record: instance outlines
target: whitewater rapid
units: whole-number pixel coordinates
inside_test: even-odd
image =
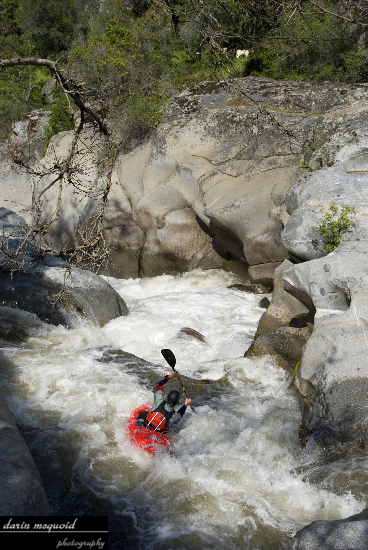
[[[269,358],[244,359],[244,352],[250,345],[263,309],[259,307],[260,296],[227,287],[240,282],[235,275],[218,270],[195,271],[182,275],[130,280],[108,279],[128,304],[129,316],[115,319],[102,328],[83,323],[73,330],[44,324],[33,315],[18,311],[28,335],[23,343],[3,346],[1,384],[9,405],[41,473],[52,512],[56,515],[109,515],[111,530],[110,548],[128,548],[133,550],[208,549],[276,550],[300,528],[314,520],[344,518],[365,508],[368,491],[367,459],[362,455],[328,464],[318,449],[310,445],[302,450],[298,436],[300,411],[289,375]],[[151,402],[156,379],[171,371],[159,351],[170,347],[177,359],[177,367],[192,398],[196,414],[188,410],[180,424],[173,429],[173,451],[150,456],[131,444],[126,433],[127,420],[133,409],[143,402]],[[181,332],[184,326],[203,334],[205,342]],[[3,314],[14,315],[8,308],[0,308]],[[167,386],[178,389],[174,378]]]

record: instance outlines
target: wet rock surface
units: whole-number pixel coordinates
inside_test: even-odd
[[[305,301],[310,300],[315,308],[314,330],[304,352],[295,382],[298,390],[303,397],[306,405],[303,422],[309,433],[324,445],[335,446],[341,444],[355,448],[364,447],[368,440],[367,422],[368,418],[366,359],[368,344],[366,336],[367,296],[368,243],[356,241],[342,244],[336,251],[323,258],[295,265],[284,271],[283,277],[289,292],[300,297],[306,296]]]
[[[28,516],[49,515],[50,511],[40,476],[29,450],[18,430],[4,397],[0,391],[0,481],[1,485],[0,498],[0,515],[5,516]]]
[[[295,535],[294,539],[285,546],[285,550],[319,550],[323,549],[330,550],[363,550],[368,547],[368,510],[366,509],[360,513],[342,520],[322,521],[316,521],[306,526]]]

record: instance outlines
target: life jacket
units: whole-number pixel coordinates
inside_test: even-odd
[[[175,411],[167,411],[164,406],[166,401],[164,401],[153,411],[148,413],[145,422],[145,427],[151,429],[155,431],[163,432],[167,431],[168,423]]]

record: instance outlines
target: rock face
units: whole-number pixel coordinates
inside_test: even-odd
[[[275,268],[288,256],[292,246],[284,233],[285,242],[281,242],[281,233],[290,216],[286,211],[285,198],[291,186],[307,172],[304,166],[308,148],[303,149],[303,143],[309,142],[316,126],[321,129],[310,147],[314,148],[333,134],[337,118],[334,114],[326,127],[324,113],[329,109],[342,110],[366,99],[368,90],[365,86],[279,82],[263,78],[250,77],[231,81],[231,89],[221,83],[205,82],[181,93],[167,106],[163,120],[148,142],[128,154],[117,154],[113,172],[114,183],[105,212],[104,235],[113,250],[105,273],[119,277],[133,277],[185,271],[197,267],[222,267],[226,261],[239,261],[246,269],[249,265],[251,281],[270,288]],[[76,187],[62,188],[62,207],[50,233],[54,248],[73,247],[79,241],[78,233],[85,228],[96,211],[96,199],[104,186],[105,155],[103,143],[87,129],[73,163],[72,172],[78,181]],[[55,212],[59,190],[55,184],[45,191],[55,174],[34,178],[34,201],[42,193],[42,214],[45,218]],[[41,165],[51,171],[66,158],[71,146],[72,134],[64,133],[53,138]],[[289,213],[293,214],[293,199],[287,201]]]
[[[270,355],[275,356],[281,366],[290,370],[292,375],[296,365],[300,361],[304,347],[310,336],[312,325],[314,312],[310,312],[302,303],[284,290],[283,273],[293,265],[290,261],[286,260],[275,270],[274,281],[274,288],[271,303],[260,319],[254,341],[246,352],[244,356],[265,355]]]
[[[368,109],[365,102],[355,96],[349,106],[331,109],[317,121],[303,150],[305,163],[312,168],[290,188],[285,200],[287,211],[290,216],[282,232],[281,241],[296,261],[305,260],[284,271],[284,289],[311,311],[315,310],[314,329],[310,339],[305,347],[295,383],[303,403],[303,432],[318,441],[326,448],[354,449],[366,446],[368,441],[367,418],[367,381],[365,365],[368,346],[366,331],[367,271],[368,185],[368,163],[366,154]],[[319,204],[327,209],[332,202],[339,206],[355,206],[359,212],[353,218],[354,224],[351,230],[346,232],[339,247],[328,256],[323,248],[321,235],[311,230],[311,226],[319,226],[321,219]],[[365,92],[367,86],[363,85],[359,88]]]
[[[290,254],[281,243],[280,233],[288,216],[282,201],[294,181],[306,171],[298,165],[301,159],[301,145],[327,107],[344,105],[349,100],[344,94],[348,88],[320,85],[281,83],[266,79],[247,78],[232,82],[232,91],[220,84],[211,82],[203,83],[179,94],[167,108],[164,120],[148,143],[129,154],[119,156],[115,168],[116,181],[124,190],[131,206],[131,216],[143,231],[144,239],[138,271],[144,274],[196,267],[222,265],[214,250],[223,258],[234,257],[252,267],[250,274],[252,282],[271,285],[274,270]],[[182,218],[186,217],[186,231],[172,222]],[[262,107],[266,104],[270,110],[268,118],[262,117]],[[358,98],[365,94],[359,89],[353,92]],[[291,135],[292,148],[284,133]]]
[[[0,516],[27,516],[50,515],[50,511],[41,480],[40,476],[27,446],[20,434],[3,396],[0,392],[0,482],[1,486],[0,497]]]
[[[37,110],[27,114],[13,124],[13,132],[6,143],[0,144],[0,179],[1,185],[0,206],[14,211],[18,214],[25,218],[28,223],[32,221],[32,188],[31,175],[25,166],[34,167],[42,158],[44,153],[45,141],[44,130],[49,118],[51,111]],[[19,162],[24,162],[24,166]]]
[[[286,270],[283,275],[287,290],[306,304],[312,302],[316,310],[314,330],[304,352],[296,380],[296,385],[303,398],[306,405],[303,422],[308,433],[325,446],[341,444],[356,447],[364,447],[368,441],[368,379],[366,369],[366,360],[368,349],[367,329],[368,309],[368,242],[353,241],[343,244],[334,252],[323,258],[296,265]]]
[[[285,550],[362,550],[368,547],[368,510],[367,509],[359,513],[343,520],[323,521],[316,521],[305,527],[297,533],[293,539],[285,546]]]
[[[353,228],[344,236],[344,240],[366,239],[368,228],[368,197],[366,191],[368,180],[368,157],[366,150],[368,139],[368,108],[358,100],[348,108],[329,111],[325,116],[320,118],[314,127],[308,143],[313,152],[307,146],[304,151],[305,159],[314,170],[301,178],[292,186],[285,200],[287,211],[291,216],[282,232],[282,244],[295,256],[303,260],[309,260],[321,257],[327,253],[321,247],[321,237],[310,228],[319,225],[321,218],[318,206],[323,205],[326,209],[333,201],[339,208],[343,205],[356,206],[358,211]]]
[[[66,266],[65,262],[48,254],[44,254],[41,248],[29,240],[18,258],[22,268],[14,270],[14,263],[3,254],[0,257],[0,293],[3,306],[15,307],[38,315],[41,320],[57,325],[62,324],[68,327],[73,327],[81,316],[96,324],[102,325],[115,318],[122,315],[127,315],[128,311],[124,301],[105,280],[90,272],[77,269],[68,274],[65,270]],[[6,209],[0,207],[0,233],[4,239],[3,249],[9,253],[14,252],[25,237],[27,226],[25,222],[21,217]]]

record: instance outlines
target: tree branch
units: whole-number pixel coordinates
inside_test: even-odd
[[[0,60],[0,68],[4,68],[22,65],[23,66],[43,66],[47,67],[63,89],[68,93],[82,113],[82,118],[84,113],[86,113],[98,124],[100,131],[106,136],[110,135],[107,128],[98,116],[88,107],[84,104],[79,91],[73,81],[66,79],[58,67],[56,62],[46,59],[31,57],[29,58],[15,58]]]

